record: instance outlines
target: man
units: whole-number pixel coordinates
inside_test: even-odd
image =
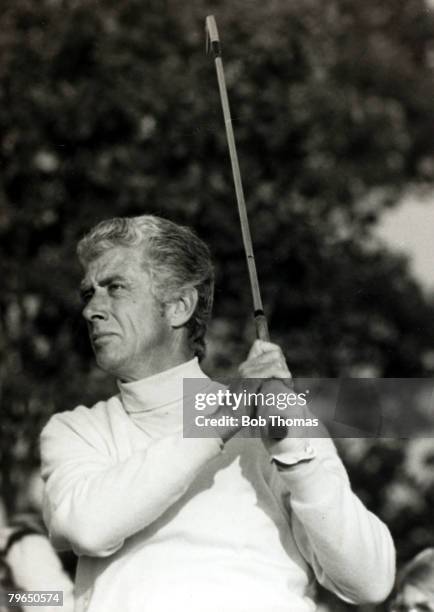
[[[423,550],[405,564],[403,568],[399,572],[396,583],[394,597],[390,602],[389,607],[390,612],[434,612],[434,548],[430,547]]]
[[[39,519],[39,514],[25,513],[16,515],[10,520],[2,524],[0,516],[0,612],[10,611],[34,612],[34,605],[30,602],[23,602],[19,607],[7,606],[7,600],[2,602],[2,596],[10,590],[21,589],[28,591],[45,589],[50,590],[62,590],[63,596],[62,612],[74,612],[73,583],[64,570],[56,553],[47,538]],[[41,601],[38,605],[39,612],[55,612],[56,608]]]
[[[53,541],[58,548],[72,548],[79,556],[76,584],[77,611],[97,612],[307,612],[313,609],[316,580],[349,602],[382,601],[392,588],[394,577],[394,548],[388,530],[353,494],[344,468],[330,439],[302,440],[289,438],[276,443],[237,436],[239,427],[230,424],[215,438],[192,438],[182,430],[183,378],[202,379],[207,391],[215,387],[198,365],[204,353],[204,337],[212,303],[213,275],[208,249],[190,230],[154,216],[115,219],[98,224],[80,243],[77,251],[84,268],[82,293],[85,304],[83,312],[98,365],[118,379],[119,394],[90,408],[81,407],[53,416],[41,435],[43,474],[46,484],[45,518]],[[245,378],[289,379],[290,374],[279,346],[257,341],[239,370]],[[218,407],[214,416],[226,414],[227,406]]]

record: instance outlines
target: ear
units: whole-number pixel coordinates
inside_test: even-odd
[[[184,326],[188,322],[195,310],[198,300],[198,293],[195,287],[190,287],[185,289],[184,289],[177,299],[171,302],[166,305],[166,316],[169,323],[172,327],[176,328]]]

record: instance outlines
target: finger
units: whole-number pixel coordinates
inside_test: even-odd
[[[282,352],[280,347],[276,344],[257,339],[254,342],[247,356],[247,360],[252,357],[256,357],[265,353],[276,350]]]
[[[260,390],[265,393],[272,393],[276,395],[281,392],[288,393],[288,391],[294,392],[294,383],[292,377],[285,378],[281,377],[277,378],[275,377],[266,380],[261,384]]]
[[[273,379],[286,380],[291,381],[292,386],[292,377],[290,371],[286,368],[282,368],[273,364],[269,365],[264,367],[259,368],[255,368],[243,370],[241,375],[242,379],[252,379],[252,378],[264,381],[269,379]]]
[[[241,369],[240,367],[240,372],[243,378],[255,378],[266,379],[270,378],[287,379],[291,379],[291,374],[288,368],[274,362],[267,364],[262,364],[258,366],[247,365]]]
[[[249,359],[244,362],[239,366],[238,370],[242,373],[248,370],[257,369],[262,367],[266,367],[272,364],[275,364],[279,366],[284,367],[284,361],[280,359],[278,355],[272,354],[273,355],[268,354],[262,355]]]
[[[238,368],[240,375],[244,377],[259,376],[263,378],[267,377],[267,372],[272,368],[280,372],[284,372],[286,377],[291,377],[291,374],[284,358],[280,352],[274,352],[272,353],[264,354],[254,358],[249,359],[242,363]]]
[[[240,368],[251,365],[255,367],[262,364],[267,364],[273,362],[280,364],[283,367],[287,367],[286,361],[284,356],[281,350],[277,346],[274,349],[266,353],[264,353],[254,356],[252,356],[245,360],[240,366]]]

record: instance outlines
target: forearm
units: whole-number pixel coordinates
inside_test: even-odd
[[[384,600],[393,586],[395,567],[395,556],[393,543],[387,527],[374,515],[368,511],[354,494],[345,475],[339,470],[330,469],[317,458],[311,461],[297,465],[280,474],[289,493],[285,501],[293,513],[294,530],[299,544],[312,567],[319,582],[343,598],[353,603],[376,602]]]
[[[76,553],[94,556],[105,556],[113,553],[121,547],[125,539],[149,525],[182,496],[205,464],[220,452],[220,440],[183,438],[177,435],[159,440],[143,451],[138,452],[122,463],[109,466],[93,463],[84,457],[57,467],[48,476],[46,491],[47,505],[46,514],[50,535],[55,543],[64,540],[69,542]]]

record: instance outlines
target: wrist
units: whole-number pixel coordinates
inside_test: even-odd
[[[277,467],[279,471],[284,471],[292,468],[298,465],[311,462],[316,456],[316,452],[310,443],[309,439],[302,438],[289,440],[287,439],[272,446],[269,450],[271,456],[271,460]]]

